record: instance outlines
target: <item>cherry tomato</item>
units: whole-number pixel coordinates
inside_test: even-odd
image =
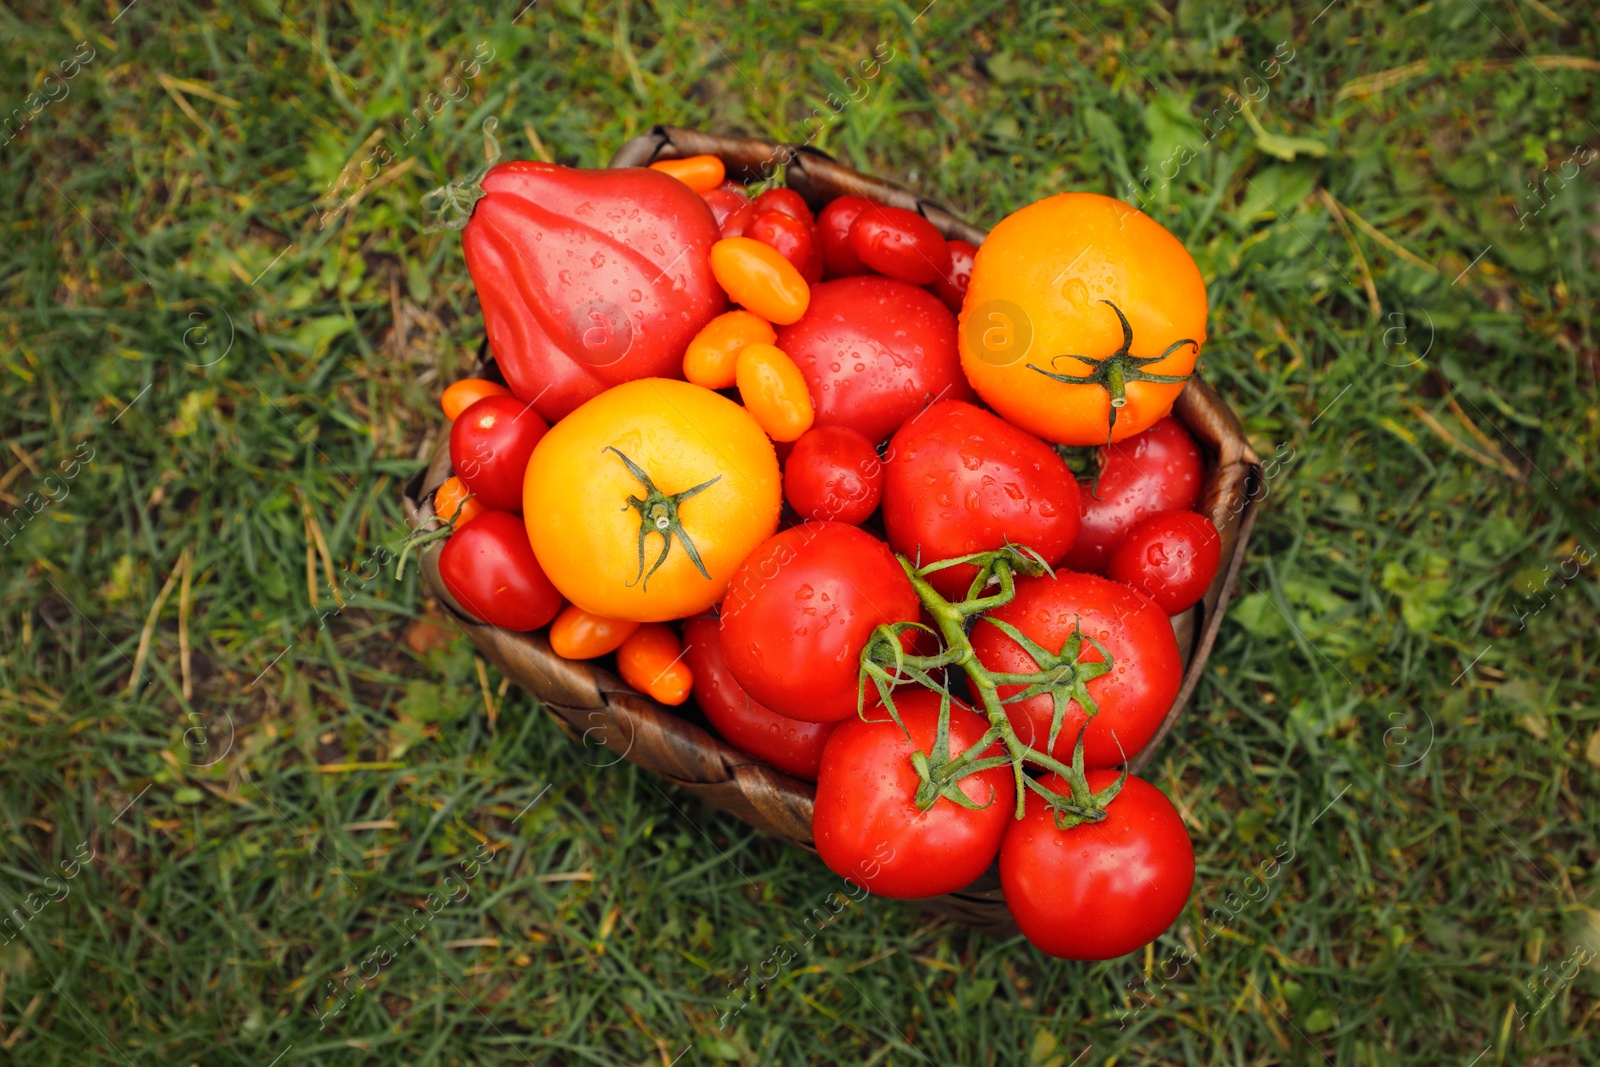
[[[742,235],[746,226],[754,215],[754,208],[741,187],[730,183],[700,194],[710,208],[720,237],[724,238]]]
[[[1203,466],[1199,447],[1176,420],[1166,417],[1146,430],[1100,450],[1101,464],[1098,485],[1092,493],[1090,481],[1080,481],[1081,527],[1078,539],[1064,560],[1074,570],[1104,574],[1112,553],[1130,527],[1144,517],[1171,511],[1192,509],[1198,500],[1203,480]]]
[[[849,241],[860,262],[881,274],[917,285],[929,285],[942,279],[951,266],[951,256],[944,237],[933,224],[915,211],[875,204],[860,213],[850,227]]]
[[[820,425],[841,425],[853,428],[875,443],[885,440],[904,422],[933,401],[948,399],[969,400],[974,397],[961,372],[955,348],[955,319],[934,295],[907,283],[870,275],[825,282],[812,289],[810,306],[801,320],[778,331],[777,345],[790,355],[805,376]]]
[[[883,483],[883,464],[871,442],[858,432],[843,426],[815,427],[798,438],[784,464],[784,494],[789,503],[802,518],[821,521],[830,520],[859,525],[872,515],[880,501]]]
[[[771,344],[777,338],[771,324],[759,316],[744,310],[734,310],[717,316],[691,340],[684,355],[684,376],[691,383],[713,390],[732,388],[735,384],[738,353],[745,345],[756,342]]]
[[[650,168],[669,174],[688,185],[697,192],[704,194],[719,187],[725,179],[725,165],[719,157],[707,154],[675,159],[659,160],[650,164]]]
[[[730,671],[751,696],[777,713],[808,722],[836,722],[856,714],[859,658],[876,625],[918,619],[919,598],[887,545],[856,527],[834,522],[808,522],[774,535],[753,552],[733,576],[721,611],[722,646]]]
[[[1054,655],[1059,655],[1076,629],[1084,635],[1075,663],[1103,663],[1107,660],[1090,640],[1099,642],[1114,660],[1111,670],[1087,681],[1085,689],[1098,708],[1084,735],[1085,766],[1110,768],[1132,758],[1149,743],[1171,708],[1182,681],[1182,661],[1169,619],[1155,604],[1126,585],[1093,575],[1058,570],[1053,576],[1017,579],[1015,599],[981,618],[971,635],[974,652],[985,667],[995,673],[1035,673],[1053,666],[1040,663],[1010,636],[984,618],[1007,623]],[[1019,738],[1031,747],[1046,752],[1055,710],[1054,694],[1045,693],[1005,705],[1006,714]],[[1077,700],[1067,700],[1056,741],[1049,754],[1063,763],[1071,761],[1074,744],[1086,717]],[[1022,692],[1022,685],[999,686],[1002,701]]]
[[[950,266],[942,278],[933,283],[932,289],[953,313],[960,314],[969,284],[977,247],[964,240],[954,239],[947,242],[947,247],[950,254]]]
[[[691,693],[693,681],[692,671],[683,661],[684,650],[672,627],[663,623],[644,623],[623,640],[617,650],[618,671],[627,684],[662,704],[674,706],[684,703]]]
[[[796,190],[785,187],[778,187],[767,190],[756,197],[754,203],[756,212],[776,211],[807,223],[814,223],[813,213],[804,198]]]
[[[694,675],[693,690],[696,702],[714,728],[733,746],[763,762],[809,782],[816,780],[824,746],[836,724],[803,722],[777,714],[752,699],[728,670],[721,648],[719,622],[715,616],[705,615],[686,620],[683,627],[685,662]]]
[[[592,659],[616,650],[641,625],[636,622],[605,617],[588,612],[575,605],[567,605],[555,619],[550,628],[549,639],[552,650],[563,659]]]
[[[1177,919],[1188,899],[1195,876],[1194,848],[1174,806],[1156,787],[1131,775],[1107,806],[1105,820],[1060,830],[1043,798],[1029,791],[1024,817],[1009,828],[999,851],[1000,879],[1006,903],[1021,932],[1037,948],[1061,959],[1104,960],[1128,954],[1155,940]],[[1115,770],[1091,770],[1085,776],[1091,789],[1098,792],[1116,780]],[[1067,794],[1066,784],[1053,774],[1040,781],[1054,792]]]
[[[712,245],[710,256],[712,271],[717,281],[732,300],[770,322],[787,325],[797,321],[806,313],[810,297],[809,287],[799,272],[775,248],[751,238],[741,236],[725,238]]]
[[[451,464],[456,474],[486,508],[516,512],[521,510],[523,477],[532,452],[549,427],[530,404],[508,395],[485,397],[464,410],[453,424],[450,437]]]
[[[940,701],[937,693],[912,687],[894,694],[895,707],[906,729],[904,733],[881,705],[867,713],[869,721],[853,718],[838,725],[824,750],[813,812],[813,834],[819,855],[831,870],[878,895],[899,898],[931,897],[961,889],[982,875],[993,863],[1014,812],[1014,783],[1010,767],[991,768],[959,779],[959,790],[982,807],[971,810],[941,796],[924,812],[913,802],[920,781],[911,761],[912,752],[934,753]],[[951,703],[948,755],[957,755],[983,739],[988,724],[984,718],[959,702]],[[984,755],[999,754],[995,744]]]
[[[477,497],[473,496],[458,476],[452,476],[439,486],[434,496],[434,505],[435,513],[442,521],[449,522],[453,516],[457,530],[485,511],[485,507]]]
[[[1050,446],[982,409],[961,401],[941,401],[909,420],[891,439],[884,471],[884,526],[889,543],[898,553],[925,564],[1013,544],[1028,546],[1053,566],[1064,556],[1079,532],[1079,487],[1065,463]],[[978,569],[963,564],[932,573],[930,583],[946,598],[961,600]]]
[[[758,342],[746,345],[739,352],[736,368],[736,384],[745,407],[773,441],[792,442],[809,430],[814,419],[814,409],[807,392],[805,379],[793,361],[780,348]]]
[[[447,418],[452,421],[456,420],[465,409],[477,401],[489,396],[510,396],[512,391],[502,385],[482,378],[465,378],[456,381],[446,388],[441,397],[441,406]]]
[[[1212,583],[1219,565],[1221,545],[1218,531],[1210,519],[1191,511],[1175,511],[1146,518],[1133,526],[1124,537],[1111,558],[1108,573],[1111,578],[1125,583],[1149,597],[1169,616],[1178,615],[1200,601]]]
[[[464,610],[487,624],[509,630],[522,631],[534,630],[550,622],[562,606],[562,599],[536,560],[521,519],[509,512],[487,510],[468,525],[457,529],[447,540],[439,556],[439,570],[446,589]]]
[[[820,281],[823,270],[823,256],[813,223],[779,212],[758,210],[743,235],[771,246],[787,259],[810,285]]]
[[[862,196],[846,195],[829,202],[816,217],[824,255],[827,278],[837,278],[866,273],[868,269],[860,260],[850,240],[850,232],[853,224],[862,211],[874,206],[877,202]]]

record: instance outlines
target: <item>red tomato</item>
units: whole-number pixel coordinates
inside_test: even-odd
[[[439,556],[439,570],[447,590],[462,608],[487,624],[509,630],[532,631],[552,621],[564,601],[536,561],[522,518],[504,511],[486,511],[469,524],[458,528],[447,540]]]
[[[1191,511],[1175,511],[1143,519],[1129,530],[1111,557],[1108,573],[1111,578],[1125,583],[1149,597],[1170,616],[1178,615],[1200,601],[1212,583],[1220,562],[1220,536],[1210,519]]]
[[[1114,550],[1132,524],[1147,516],[1170,511],[1191,509],[1198,500],[1204,473],[1199,448],[1179,422],[1169,416],[1153,424],[1149,429],[1100,450],[1102,464],[1096,493],[1090,491],[1090,482],[1081,483],[1081,530],[1077,541],[1064,561],[1073,570],[1104,574]]]
[[[756,197],[754,203],[756,212],[776,211],[808,223],[814,223],[813,213],[803,197],[795,190],[783,186],[767,190]]]
[[[785,463],[783,480],[785,497],[796,512],[806,519],[837,521],[859,526],[877,509],[883,487],[883,464],[871,442],[859,433],[844,426],[814,427],[798,439]]]
[[[938,695],[924,689],[900,689],[893,700],[907,731],[903,733],[881,706],[867,713],[872,722],[854,718],[839,725],[824,750],[813,813],[813,834],[819,855],[831,870],[879,895],[898,898],[932,897],[964,888],[990,868],[1014,813],[1015,795],[1011,768],[1002,765],[960,779],[961,793],[986,807],[972,810],[941,796],[924,812],[913,803],[920,782],[911,762],[911,752],[933,753],[940,703]],[[947,752],[956,755],[982,739],[988,722],[965,705],[952,703]],[[997,743],[985,755],[999,754]]]
[[[1014,600],[984,616],[1008,623],[1053,655],[1059,655],[1076,627],[1085,635],[1076,663],[1105,663],[1105,658],[1087,638],[1100,641],[1115,662],[1111,670],[1087,682],[1087,691],[1098,707],[1083,737],[1086,767],[1112,767],[1132,758],[1150,742],[1172,705],[1181,684],[1182,664],[1170,621],[1152,601],[1125,585],[1098,576],[1059,571],[1055,575],[1018,579]],[[1005,632],[980,620],[970,636],[978,660],[993,673],[1030,673],[1048,669]],[[1004,705],[1007,715],[1020,740],[1043,752],[1049,739],[1054,711],[1054,695],[1043,693],[1030,699]],[[1070,762],[1077,736],[1086,716],[1076,700],[1065,702],[1063,723],[1049,754],[1063,763]],[[1001,685],[998,692],[1002,701],[1023,690],[1022,685]]]
[[[895,550],[922,565],[1011,544],[1031,547],[1053,566],[1064,556],[1078,534],[1079,488],[1065,462],[1049,445],[974,405],[959,401],[942,401],[909,420],[892,438],[884,466],[884,525],[888,541]],[[962,599],[978,568],[964,564],[932,573],[928,580],[945,598]]]
[[[868,269],[860,260],[850,240],[850,232],[853,224],[862,211],[873,206],[877,203],[866,197],[846,195],[829,202],[817,216],[817,226],[820,233],[828,278],[835,278],[866,273]]]
[[[873,205],[860,213],[850,227],[849,238],[851,246],[861,263],[878,273],[917,285],[929,285],[942,279],[951,266],[951,256],[944,237],[933,224],[913,210],[879,205]]]
[[[701,195],[710,208],[721,238],[743,235],[746,226],[754,214],[754,210],[742,187],[730,183],[720,186]]]
[[[820,281],[823,269],[823,255],[814,227],[811,223],[777,211],[758,211],[745,229],[744,235],[769,245],[776,250],[798,270],[808,283],[813,285]]]
[[[1006,903],[1022,934],[1040,950],[1062,959],[1103,961],[1133,952],[1156,939],[1173,924],[1188,900],[1195,874],[1194,848],[1173,804],[1154,786],[1131,775],[1106,809],[1106,819],[1061,830],[1043,798],[1029,791],[1024,817],[1009,828],[1000,850],[1000,877]],[[1115,770],[1090,770],[1086,776],[1090,788],[1097,792],[1116,780]],[[1053,774],[1041,780],[1053,792],[1067,793],[1066,784]]]
[[[754,701],[731,675],[722,652],[718,618],[709,614],[687,620],[683,626],[685,661],[693,674],[693,691],[696,702],[716,730],[735,747],[761,761],[807,781],[816,781],[824,745],[836,726],[832,723],[809,723],[782,716]]]
[[[529,457],[549,426],[530,404],[509,395],[484,397],[465,409],[452,425],[450,440],[451,464],[457,476],[485,507],[520,514],[522,509],[522,488]]]
[[[946,399],[969,400],[974,396],[961,371],[956,346],[955,319],[935,296],[908,283],[872,276],[839,279],[814,286],[806,313],[796,322],[779,330],[777,344],[797,363],[805,377],[816,411],[815,426],[842,425],[857,430],[874,443],[882,441],[929,403]]]
[[[856,715],[859,656],[877,625],[917,620],[921,602],[887,545],[856,527],[834,522],[809,522],[775,534],[749,556],[731,580],[721,611],[721,640],[728,667],[748,694],[777,713],[808,722],[834,722]]]
[[[932,290],[956,315],[960,313],[970,281],[977,248],[969,242],[957,238],[947,242],[951,263],[944,276],[933,284]]]

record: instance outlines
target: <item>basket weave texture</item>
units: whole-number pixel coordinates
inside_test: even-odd
[[[553,653],[544,633],[510,632],[480,623],[453,600],[439,578],[437,542],[421,556],[422,575],[431,594],[451,611],[481,654],[509,678],[540,701],[576,742],[605,748],[764,832],[814,852],[811,833],[813,786],[744,755],[695,721],[693,705],[671,710],[634,691],[598,661],[567,661]],[[1236,417],[1224,401],[1196,374],[1178,397],[1173,413],[1200,445],[1205,462],[1204,484],[1196,510],[1212,519],[1222,538],[1219,573],[1201,603],[1172,621],[1185,668],[1180,692],[1156,736],[1129,766],[1134,772],[1147,765],[1180,716],[1201,675],[1238,576],[1256,509],[1262,469]],[[770,176],[775,165],[786,167],[786,182],[816,208],[841,195],[856,194],[920,212],[948,237],[981,243],[985,232],[910,191],[843,166],[813,149],[660,125],[620,146],[612,166],[642,166],[659,159],[712,154],[724,159],[730,179],[751,181]],[[917,902],[924,909],[986,932],[1004,935],[1014,932],[994,869],[962,891]],[[404,487],[404,506],[412,525],[422,530],[437,525],[431,502],[434,491],[451,473],[446,441],[436,451],[429,466]],[[499,379],[488,352],[474,374]]]

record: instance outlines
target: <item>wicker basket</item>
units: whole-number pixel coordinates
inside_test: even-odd
[[[482,655],[539,701],[585,744],[599,744],[762,831],[812,851],[811,820],[814,787],[738,752],[695,721],[695,708],[669,709],[632,690],[598,661],[566,661],[553,653],[544,634],[506,631],[479,623],[457,605],[439,580],[437,543],[422,557],[422,572],[430,592],[453,612]],[[1222,558],[1218,575],[1201,603],[1173,621],[1185,667],[1182,687],[1160,730],[1131,766],[1134,771],[1147,764],[1179,716],[1198,682],[1238,575],[1255,512],[1261,469],[1235,415],[1197,375],[1180,394],[1173,413],[1199,443],[1205,459],[1205,480],[1197,510],[1213,519],[1222,537]],[[658,127],[622,145],[611,165],[642,166],[659,159],[714,153],[725,161],[730,178],[754,181],[778,163],[786,166],[786,182],[817,208],[839,195],[858,194],[920,212],[948,237],[981,243],[984,233],[939,206],[901,188],[851,170],[812,149],[670,127]],[[960,892],[917,902],[925,909],[994,934],[1014,933],[994,869]],[[405,486],[405,508],[414,527],[433,526],[432,493],[450,474],[447,442],[438,448],[429,467]],[[488,354],[475,374],[499,378]]]

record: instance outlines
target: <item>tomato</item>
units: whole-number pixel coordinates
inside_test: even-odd
[[[487,624],[509,630],[522,631],[535,630],[549,622],[561,608],[563,600],[539,564],[529,546],[522,519],[505,511],[486,511],[468,525],[459,528],[447,539],[438,559],[441,578],[448,592],[464,610]]]
[[[1055,957],[1076,960],[1105,960],[1131,953],[1158,938],[1177,919],[1188,899],[1196,873],[1193,846],[1174,806],[1156,787],[1131,775],[1107,806],[1105,820],[1060,830],[1043,798],[1029,791],[1024,817],[1009,828],[999,851],[1000,880],[1006,903],[1021,932],[1034,946]],[[1116,781],[1115,770],[1090,770],[1086,776],[1089,787],[1097,792]],[[1066,784],[1053,774],[1041,780],[1053,792],[1067,794]]]
[[[699,193],[704,194],[721,186],[725,176],[725,165],[719,157],[707,154],[675,159],[658,160],[650,165],[650,169],[666,173],[678,179]]]
[[[730,299],[770,322],[784,324],[796,322],[806,313],[810,296],[809,287],[799,271],[773,247],[748,237],[727,237],[712,246],[710,260],[714,276]]]
[[[593,614],[642,622],[671,620],[702,612],[718,601],[738,565],[775,530],[781,506],[779,469],[772,445],[758,424],[736,403],[710,390],[675,380],[645,379],[609,389],[556,424],[538,444],[528,465],[523,497],[529,540],[546,571],[568,599]]]
[[[859,525],[872,515],[880,501],[883,483],[883,464],[871,442],[859,433],[844,426],[815,427],[799,438],[784,463],[784,492],[789,504],[804,519],[836,521]]]
[[[757,196],[754,201],[755,211],[759,213],[774,211],[784,214],[809,224],[814,222],[814,216],[803,196],[793,189],[784,187],[776,187],[765,191]]]
[[[685,661],[694,676],[693,689],[695,700],[714,728],[733,746],[759,760],[806,781],[815,782],[824,746],[836,724],[803,722],[777,714],[752,699],[728,670],[722,651],[718,618],[705,614],[686,621],[683,628]]]
[[[799,271],[809,285],[820,281],[823,270],[823,255],[815,229],[811,223],[777,211],[758,212],[745,229],[744,235],[773,247]]]
[[[508,396],[512,393],[504,386],[486,379],[476,378],[465,378],[456,381],[446,388],[441,397],[441,406],[447,418],[452,421],[456,420],[465,409],[478,400],[490,396]]]
[[[1144,213],[1118,200],[1092,193],[1063,193],[1038,201],[1004,218],[989,234],[976,255],[961,323],[962,368],[985,403],[1008,421],[1046,439],[1067,445],[1093,445],[1123,440],[1167,415],[1194,366],[1206,337],[1207,293],[1197,265],[1178,239]]]
[[[485,507],[506,511],[519,511],[522,505],[521,485],[529,457],[549,427],[531,405],[510,395],[484,397],[464,410],[452,425],[450,440],[451,463],[458,477]]]
[[[860,262],[880,274],[916,285],[929,285],[942,279],[952,264],[944,236],[926,218],[911,210],[874,204],[861,212],[850,227],[849,241]]]
[[[742,235],[749,222],[754,216],[754,209],[749,198],[745,195],[741,186],[725,184],[700,195],[711,210],[720,237],[724,238]]]
[[[865,210],[877,203],[866,197],[847,195],[836,198],[827,204],[817,216],[817,224],[823,250],[827,277],[836,278],[865,273],[868,269],[860,260],[850,240],[850,231],[857,217]]]
[[[942,277],[932,284],[932,291],[956,314],[960,314],[970,282],[971,274],[977,247],[964,240],[954,239],[946,242],[950,257],[950,266]]]
[[[1220,536],[1210,519],[1191,511],[1175,511],[1145,518],[1129,530],[1112,556],[1108,570],[1109,577],[1127,584],[1150,598],[1169,616],[1178,615],[1200,601],[1212,583],[1220,562]]]
[[[485,511],[485,507],[477,497],[473,496],[458,476],[452,476],[440,485],[434,496],[435,513],[441,521],[448,522],[454,519],[456,528],[460,528]]]
[[[808,522],[775,535],[750,554],[729,584],[721,615],[721,642],[730,671],[751,696],[777,713],[808,722],[836,722],[856,714],[859,656],[877,625],[918,619],[920,600],[888,546],[860,529],[838,522]]]
[[[735,386],[738,354],[746,344],[757,342],[771,344],[777,337],[770,323],[753,313],[740,309],[717,316],[691,340],[685,352],[683,368],[686,380],[709,389],[726,389]]]
[[[780,349],[772,345],[757,342],[744,345],[737,358],[736,382],[743,404],[773,441],[792,442],[810,429],[814,418],[814,409],[808,394],[805,379],[793,361]]]
[[[1030,547],[1053,566],[1061,560],[1079,532],[1079,487],[1062,458],[1047,444],[970,403],[942,400],[905,423],[890,441],[884,472],[884,529],[894,550],[923,565],[1012,544]],[[933,572],[928,581],[947,599],[962,600],[978,568],[966,564]]]
[[[587,612],[575,605],[567,605],[550,625],[549,640],[552,650],[563,659],[592,659],[616,650],[641,624],[632,621],[613,619]]]
[[[985,614],[972,632],[971,640],[980,664],[995,673],[1033,673],[1057,666],[1039,662],[1009,635],[985,620],[996,619],[1009,624],[1053,656],[1059,656],[1077,628],[1085,636],[1074,664],[1104,663],[1106,659],[1091,641],[1099,642],[1114,660],[1111,670],[1087,681],[1085,690],[1098,707],[1084,734],[1084,758],[1087,767],[1111,767],[1132,758],[1150,742],[1173,704],[1182,680],[1182,661],[1169,619],[1153,602],[1126,585],[1093,575],[1058,570],[1055,575],[1017,579],[1014,600]],[[1048,692],[1005,705],[1006,715],[1021,741],[1067,764],[1086,714],[1076,700],[1063,700],[1063,717],[1054,746],[1048,749],[1056,698]],[[1022,685],[1000,685],[999,694],[1003,701],[1022,691]]]
[[[659,703],[676,706],[686,702],[692,690],[692,671],[683,661],[683,648],[673,627],[663,623],[644,623],[623,640],[617,651],[618,672],[627,684]]]
[[[1098,485],[1081,481],[1081,527],[1078,539],[1065,558],[1066,565],[1075,570],[1104,574],[1113,552],[1131,526],[1146,516],[1191,508],[1197,503],[1203,482],[1203,464],[1199,448],[1179,422],[1170,418],[1159,421],[1144,432],[1101,450]]]
[[[813,834],[818,854],[831,870],[878,895],[899,898],[928,898],[961,889],[980,877],[992,864],[1014,813],[1015,795],[1011,768],[1000,766],[963,777],[957,785],[963,795],[983,806],[974,811],[941,796],[924,812],[913,802],[920,781],[911,761],[911,752],[934,753],[940,701],[938,695],[926,689],[900,689],[893,698],[905,729],[904,733],[881,706],[867,713],[872,722],[854,718],[838,725],[823,752],[813,815]],[[988,725],[984,718],[961,703],[951,703],[948,754],[957,755],[982,739]],[[984,755],[999,754],[994,745]]]
[[[872,275],[825,282],[812,289],[810,306],[801,320],[778,331],[777,344],[795,361],[806,378],[819,426],[842,425],[856,430],[875,443],[886,439],[906,420],[935,400],[973,398],[955,352],[955,320],[935,295],[907,283]]]

